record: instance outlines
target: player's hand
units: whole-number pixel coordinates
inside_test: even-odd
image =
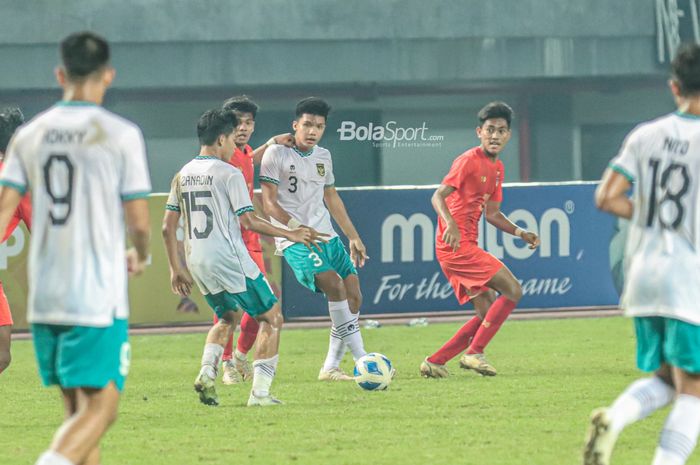
[[[290,133],[286,133],[278,135],[277,135],[273,137],[275,143],[286,146],[287,147],[293,147],[294,143],[294,136]]]
[[[523,232],[521,237],[524,241],[528,243],[530,249],[533,249],[537,248],[540,244],[540,240],[538,236],[534,233],[528,231],[524,231],[526,232]]]
[[[350,256],[354,266],[360,268],[365,265],[365,261],[371,258],[366,254],[366,249],[363,243],[360,238],[359,238],[349,240]]]
[[[457,225],[454,221],[447,224],[447,226],[442,237],[443,242],[453,249],[452,250],[456,252],[459,248],[461,239],[461,234]]]
[[[188,270],[183,268],[177,270],[171,270],[171,288],[172,292],[184,298],[190,295],[193,284],[193,280]]]
[[[148,264],[148,259],[143,260],[139,258],[138,253],[134,247],[127,249],[126,253],[127,267],[128,276],[132,277],[140,275],[145,269]]]
[[[330,237],[330,235],[326,233],[322,233],[310,227],[302,225],[301,228],[308,230],[310,232],[311,236],[310,244],[306,246],[312,251],[314,247],[318,252],[322,252],[320,248],[319,243],[326,243],[328,242],[326,238]]]

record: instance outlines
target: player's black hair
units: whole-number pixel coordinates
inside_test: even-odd
[[[298,102],[295,112],[296,118],[297,120],[304,114],[309,114],[318,116],[322,116],[327,119],[329,113],[332,107],[323,99],[316,97],[309,97]]]
[[[479,125],[481,128],[486,120],[501,118],[505,119],[509,128],[510,128],[513,115],[513,111],[511,107],[505,103],[500,101],[495,101],[489,103],[478,112]]]
[[[0,110],[0,153],[4,154],[6,152],[9,142],[17,128],[24,123],[24,116],[18,107],[8,107]]]
[[[700,94],[700,45],[693,43],[685,43],[680,46],[672,62],[671,67],[672,77],[679,84],[681,95],[686,96]]]
[[[229,135],[238,126],[239,122],[235,113],[221,109],[213,109],[207,111],[201,115],[197,124],[197,133],[201,146],[210,146],[214,144],[220,135]]]
[[[241,95],[239,96],[235,96],[228,99],[224,102],[222,108],[227,111],[235,111],[241,113],[251,113],[254,120],[259,109],[258,105],[246,95]]]
[[[82,80],[94,72],[108,65],[110,58],[110,52],[108,43],[104,38],[90,31],[84,31],[71,34],[63,39],[60,45],[60,53],[63,66],[69,79],[78,80]]]

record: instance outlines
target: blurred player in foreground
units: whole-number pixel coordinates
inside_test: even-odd
[[[8,302],[1,283],[0,284],[0,374],[7,368],[11,361],[11,354],[10,350],[11,342],[11,331],[13,323],[12,317]],[[24,123],[24,118],[19,108],[6,108],[0,111],[0,169],[2,169],[4,156],[11,138],[17,128]],[[22,199],[13,216],[2,238],[2,242],[8,239],[12,234],[18,225],[20,220],[24,222],[27,228],[31,231],[31,203],[28,193]]]
[[[144,271],[149,253],[150,224],[146,199],[151,188],[142,133],[134,124],[103,109],[100,104],[116,73],[109,63],[109,46],[104,39],[91,32],[71,34],[60,43],[62,63],[56,70],[57,79],[63,90],[63,100],[19,129],[9,146],[6,163],[0,179],[0,230],[5,230],[25,192],[30,188],[33,211],[33,226],[29,255],[29,297],[27,318],[31,325],[37,361],[44,384],[61,386],[67,418],[55,434],[51,447],[37,460],[37,465],[96,465],[100,463],[99,441],[116,418],[119,398],[130,366],[130,347],[127,339],[128,323],[127,273],[137,275]],[[126,230],[134,247],[126,252]]]
[[[695,447],[700,429],[700,227],[700,58],[700,45],[685,45],[680,48],[672,63],[669,85],[677,106],[677,111],[640,125],[628,135],[618,156],[612,160],[596,192],[595,201],[600,209],[630,220],[625,259],[625,285],[621,302],[627,316],[634,317],[637,345],[637,367],[646,372],[655,372],[653,376],[635,381],[607,408],[598,409],[593,412],[584,454],[584,465],[608,465],[617,438],[624,427],[669,404],[673,405],[660,436],[652,465],[684,465]],[[626,194],[634,183],[632,199]]]

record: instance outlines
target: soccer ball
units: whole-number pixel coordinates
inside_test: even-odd
[[[383,390],[387,388],[391,382],[393,377],[392,375],[393,369],[390,360],[383,355],[378,353],[370,353],[363,356],[356,361],[354,370],[354,374],[356,382],[362,389],[371,391],[378,390]]]

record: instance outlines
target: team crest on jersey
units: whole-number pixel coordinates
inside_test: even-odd
[[[322,163],[318,163],[316,164],[317,172],[319,175],[320,176],[325,176],[325,165]]]
[[[295,171],[295,165],[291,164],[293,165],[290,165],[290,171],[293,172]]]
[[[486,182],[487,178],[486,176],[481,176],[481,182],[484,183]]]

